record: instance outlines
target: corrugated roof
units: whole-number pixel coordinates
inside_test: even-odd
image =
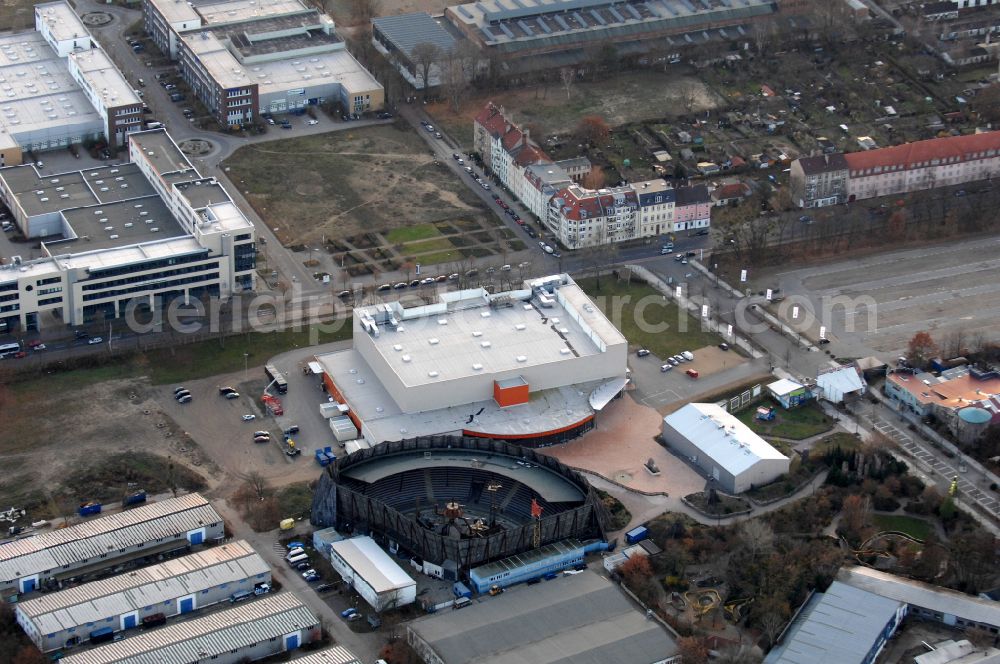
[[[837,576],[837,580],[857,588],[912,605],[955,616],[967,620],[1000,628],[1000,603],[982,599],[964,594],[957,591],[858,566],[850,566],[841,569]]]
[[[295,664],[361,664],[361,660],[356,657],[349,651],[345,648],[341,646],[334,646],[334,647],[295,659]]]
[[[422,43],[427,43],[435,45],[443,52],[448,52],[455,46],[455,38],[432,17],[427,12],[416,12],[407,14],[379,17],[372,20],[373,26],[409,58],[414,47]]]
[[[47,634],[117,616],[162,602],[179,598],[227,583],[232,583],[270,572],[270,568],[246,541],[240,540],[110,578],[104,579],[18,603],[17,611],[33,621],[41,634]]]
[[[662,661],[677,651],[674,642],[657,622],[645,618],[610,581],[590,571],[576,575],[564,576],[532,587],[518,587],[467,610],[429,616],[412,622],[409,627],[448,664],[606,664],[611,661],[643,664]]]
[[[336,553],[361,577],[378,593],[414,586],[415,582],[406,573],[371,537],[363,536],[335,542],[331,546],[331,550]]]
[[[87,521],[71,527],[16,541],[0,546],[0,581],[11,581],[31,574],[55,569],[144,543],[185,532],[224,520],[201,494],[195,493],[149,504],[137,508]]]
[[[877,594],[834,581],[826,592],[816,594],[795,622],[781,645],[772,650],[765,660],[765,664],[862,664],[888,623],[893,620],[904,603],[882,597]]]
[[[749,427],[717,405],[704,403],[691,403],[664,418],[665,423],[675,430],[732,475],[736,476],[750,468],[760,459],[787,460],[785,456],[752,431]]]
[[[63,658],[65,664],[187,664],[225,653],[316,625],[319,619],[292,593],[282,593],[269,596],[200,618],[170,625],[150,632],[140,633],[123,640]]]

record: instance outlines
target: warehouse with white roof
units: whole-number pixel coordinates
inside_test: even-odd
[[[767,484],[788,472],[790,460],[779,452],[735,417],[716,404],[690,403],[664,418],[662,432],[663,439],[671,449],[692,462],[718,483],[718,487],[728,492],[739,493]]]
[[[141,626],[145,618],[162,614],[164,618],[183,614],[228,600],[236,593],[243,591],[252,592],[257,584],[271,582],[270,567],[246,541],[240,540],[123,574],[40,596],[18,603],[15,610],[17,622],[41,651],[46,652],[75,645],[88,638],[88,633],[97,629],[110,627],[116,633]]]
[[[201,544],[223,538],[224,520],[201,494],[194,493],[183,496],[146,504],[137,508],[89,520],[77,525],[8,543],[0,547],[0,587],[5,596],[15,592],[28,593],[43,585],[57,584],[62,580],[108,567],[126,560]]]
[[[416,583],[371,537],[363,536],[335,542],[330,545],[331,555],[331,564],[348,585],[352,586],[371,606],[377,612],[410,604],[416,601]]]
[[[320,638],[321,628],[318,618],[293,593],[280,593],[200,618],[141,633],[126,639],[66,657],[61,660],[64,664],[185,664],[202,661],[223,664],[252,661],[280,653],[295,650]]]

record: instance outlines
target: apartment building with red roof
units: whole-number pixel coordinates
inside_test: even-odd
[[[793,199],[800,207],[809,208],[960,184],[1000,176],[1000,131],[932,139],[861,152],[804,157],[794,161],[791,168],[791,184]]]
[[[638,196],[633,186],[626,186],[591,190],[575,184],[560,191],[551,199],[545,225],[567,249],[573,249],[620,242],[639,237],[640,229]]]

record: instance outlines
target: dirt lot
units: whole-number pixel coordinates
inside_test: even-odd
[[[71,393],[47,389],[44,380],[9,387],[10,394],[22,407],[4,406],[4,437],[0,447],[5,471],[0,482],[0,504],[28,508],[31,520],[62,515],[72,511],[76,505],[87,500],[117,501],[131,482],[151,492],[168,490],[170,461],[175,462],[174,479],[180,488],[199,489],[216,474],[216,468],[202,451],[164,411],[162,396],[143,379],[105,381]]]
[[[34,6],[48,0],[3,0],[0,3],[0,30],[5,32],[12,29],[19,30],[33,28],[34,24]]]
[[[231,180],[247,192],[246,198],[287,247],[322,246],[354,276],[405,269],[406,263],[440,264],[507,251],[519,251],[525,247],[510,231],[501,228],[476,196],[446,166],[437,162],[420,136],[404,123],[256,144],[242,148],[225,162]],[[287,178],[275,176],[279,173],[291,175]]]
[[[693,111],[717,108],[724,101],[697,79],[672,71],[634,71],[622,73],[610,79],[577,82],[572,86],[569,97],[557,82],[491,94],[468,95],[456,114],[448,104],[443,103],[428,105],[428,111],[453,138],[468,146],[472,144],[472,120],[488,101],[492,100],[513,114],[514,122],[537,125],[543,133],[532,137],[539,141],[544,136],[570,133],[583,115],[595,114],[604,117],[610,125],[615,126],[662,116],[671,108],[689,104]]]

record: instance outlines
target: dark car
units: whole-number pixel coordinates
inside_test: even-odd
[[[819,345],[825,345],[830,343],[830,340],[826,338],[821,338],[817,341]]]

